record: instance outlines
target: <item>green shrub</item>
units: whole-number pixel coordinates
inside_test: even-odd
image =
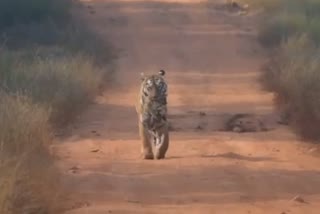
[[[109,66],[116,57],[116,51],[109,42],[95,34],[82,23],[78,23],[78,21],[71,21],[62,27],[51,21],[46,21],[48,22],[41,23],[19,24],[6,29],[1,38],[0,36],[0,48],[2,43],[7,49],[20,51],[28,49],[29,50],[41,47],[53,47],[54,50],[58,47],[62,47],[70,55],[76,55],[80,54],[90,56],[90,60],[93,60],[95,64],[98,64],[102,66],[108,65]]]
[[[313,41],[306,35],[302,35],[300,36],[290,37],[287,42],[283,43],[280,47],[276,62],[273,68],[267,72],[268,77],[267,81],[270,87],[275,93],[277,97],[277,104],[280,109],[285,115],[289,115],[290,122],[300,135],[308,139],[320,139],[320,134],[318,128],[320,124],[320,112],[319,108],[320,104],[320,50],[315,46]]]
[[[280,65],[280,72],[278,76],[279,80],[278,88],[276,92],[283,103],[286,103],[285,110],[291,117],[291,122],[304,137],[316,139],[320,138],[320,134],[318,129],[320,122],[320,112],[319,108],[320,104],[320,50],[314,46],[313,42],[306,36],[291,37],[288,42],[281,46],[280,57],[281,61]]]
[[[314,41],[318,44],[320,43],[320,0],[308,0],[304,1],[300,0],[280,0],[272,1],[271,7],[270,4],[264,3],[266,0],[259,1],[266,9],[266,13],[264,17],[264,20],[260,26],[259,36],[260,40],[264,45],[268,47],[272,47],[279,46],[282,41],[286,41],[290,36],[294,36],[303,33],[307,33],[310,37]]]
[[[0,0],[0,27],[6,27],[17,24],[22,23],[38,22],[43,21],[49,19],[62,20],[66,19],[69,15],[69,10],[71,5],[69,0]]]
[[[286,41],[290,36],[300,33],[304,32],[307,24],[307,19],[305,15],[303,14],[298,14],[300,13],[295,14],[281,13],[270,18],[265,24],[266,25],[261,26],[259,38],[260,38],[260,42],[266,46],[270,47],[279,46],[282,41]]]
[[[320,44],[320,17],[313,17],[315,18],[310,19],[308,27],[308,34],[309,34],[311,39],[314,41],[317,46],[319,46]],[[320,11],[319,12],[320,14]]]
[[[269,64],[269,69],[263,74],[263,79],[269,89],[275,92],[276,96],[276,103],[283,113],[289,117],[289,121],[301,136],[311,139],[320,140],[320,136],[318,128],[320,124],[320,112],[319,108],[320,104],[320,46],[320,0],[279,0],[273,2],[272,9],[266,7],[264,18],[261,25],[259,39],[268,48],[273,47],[273,56]]]

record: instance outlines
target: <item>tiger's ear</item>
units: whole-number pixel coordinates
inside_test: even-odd
[[[165,76],[165,72],[166,73],[164,70],[160,70],[159,73],[159,75],[164,76]]]
[[[145,80],[145,74],[143,72],[140,74],[140,78],[142,82],[143,81]]]

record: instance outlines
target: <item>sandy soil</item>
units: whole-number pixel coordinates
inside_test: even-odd
[[[251,214],[267,213],[286,214],[320,214],[320,159],[313,154],[313,146],[300,142],[288,128],[277,124],[277,115],[272,105],[273,94],[263,91],[258,81],[261,66],[266,58],[256,42],[255,22],[256,18],[254,14],[242,15],[215,7],[218,1],[205,2],[195,1],[123,1],[93,0],[86,2],[90,7],[81,9],[94,30],[122,50],[117,69],[107,90],[79,119],[68,137],[55,145],[59,158],[58,165],[65,174],[64,180],[75,194],[76,207],[66,213],[71,214],[139,213],[158,214],[178,213],[203,214],[223,213]],[[167,158],[159,161],[141,160],[137,121],[137,117],[134,106],[140,81],[140,72],[152,73],[162,69],[166,70],[169,89],[168,97],[170,117],[174,129],[171,133],[171,140]],[[246,133],[240,134],[220,131],[225,118],[236,113],[251,113],[262,117],[264,121],[272,130],[265,132]],[[298,195],[304,199],[305,203],[290,200]]]

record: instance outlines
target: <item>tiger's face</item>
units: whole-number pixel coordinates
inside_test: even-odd
[[[151,100],[156,100],[164,98],[167,96],[167,85],[163,77],[165,74],[165,72],[164,71],[160,71],[158,75],[153,75],[147,76],[143,75],[142,78],[142,92],[144,96]]]

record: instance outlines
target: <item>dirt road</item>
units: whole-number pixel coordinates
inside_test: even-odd
[[[108,89],[79,119],[69,137],[55,146],[60,158],[58,165],[65,174],[64,180],[75,193],[75,199],[80,202],[79,206],[67,213],[72,214],[133,214],[137,213],[160,214],[180,213],[201,214],[250,214],[266,213],[271,214],[320,214],[320,159],[311,154],[310,146],[302,144],[288,129],[276,123],[276,114],[272,106],[272,95],[262,90],[257,79],[259,75],[259,69],[265,58],[256,42],[255,16],[249,14],[245,16],[216,7],[217,1],[211,3],[195,1],[123,1],[93,0],[85,3],[93,7],[82,9],[87,14],[85,19],[90,22],[95,31],[110,41],[122,50],[117,69]],[[168,97],[170,118],[174,129],[171,133],[171,143],[166,160],[142,160],[140,156],[140,147],[136,115],[134,106],[140,81],[140,72],[151,73],[161,69],[166,69],[169,89]],[[246,133],[241,134],[219,131],[225,118],[234,113],[250,113],[261,116],[271,130],[266,132]],[[307,202],[290,201],[298,194]]]

